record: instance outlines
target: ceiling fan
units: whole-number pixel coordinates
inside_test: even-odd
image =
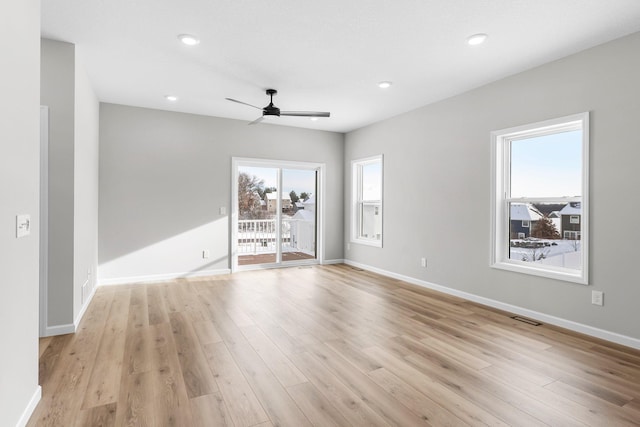
[[[279,93],[274,89],[267,89],[266,93],[270,98],[270,104],[263,108],[237,100],[230,98],[224,98],[227,100],[262,110],[262,116],[249,123],[249,125],[253,125],[259,123],[267,116],[286,116],[309,117],[330,117],[330,113],[328,112],[299,111],[282,111],[273,104],[273,96]]]

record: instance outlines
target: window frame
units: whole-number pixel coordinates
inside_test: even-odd
[[[490,266],[494,268],[588,285],[589,259],[589,112],[576,114],[491,132],[491,249]],[[580,234],[581,238],[581,269],[579,270],[509,259],[509,228],[510,222],[509,205],[516,202],[532,203],[539,202],[558,203],[581,202]],[[582,130],[582,174],[581,178],[582,192],[581,197],[530,197],[510,198],[511,141],[555,134],[573,130]]]
[[[377,247],[383,247],[384,231],[384,206],[383,202],[384,198],[384,163],[383,154],[357,159],[351,161],[352,179],[352,196],[351,219],[351,237],[350,242]],[[364,200],[362,197],[362,171],[364,166],[380,162],[380,180],[381,196],[380,200]],[[363,238],[360,233],[362,224],[361,222],[363,205],[379,205],[379,211],[381,226],[380,239]]]

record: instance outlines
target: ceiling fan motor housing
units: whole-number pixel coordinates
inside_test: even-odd
[[[274,106],[273,101],[273,96],[277,94],[277,90],[273,89],[266,89],[266,94],[271,97],[269,105],[263,108],[263,115],[266,116],[280,116],[280,110],[279,108]]]

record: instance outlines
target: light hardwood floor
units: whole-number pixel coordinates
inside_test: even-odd
[[[40,374],[43,396],[29,426],[307,426],[422,425],[445,426],[509,425],[516,426],[640,426],[640,352],[545,325],[535,326],[512,320],[507,313],[342,265],[260,271],[167,283],[99,288],[76,334],[41,339]]]

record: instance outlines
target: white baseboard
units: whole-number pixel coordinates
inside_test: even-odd
[[[79,324],[83,317],[96,291],[96,286],[94,286],[88,298],[75,319],[73,324],[67,324],[51,326],[46,326],[44,333],[41,337],[45,337],[61,335],[72,333],[75,333],[77,329]]]
[[[30,419],[38,404],[41,398],[42,389],[40,385],[38,385],[27,406],[24,410],[21,416],[16,425],[16,427],[25,427]]]
[[[80,323],[84,315],[94,296],[96,292],[97,286],[94,285],[89,296],[87,297],[85,302],[79,313],[74,321],[74,329],[77,330]]]
[[[231,269],[217,269],[215,270],[205,270],[194,272],[190,272],[172,273],[140,276],[124,277],[101,279],[98,280],[98,286],[105,286],[129,284],[135,284],[155,282],[169,281],[182,278],[198,277],[231,274]]]
[[[520,315],[587,335],[640,350],[640,339],[635,338],[608,331],[576,322],[528,309],[469,293],[396,273],[374,267],[349,260],[344,260],[345,264],[417,285],[423,287],[462,298],[488,306]]]
[[[340,264],[345,263],[345,260],[343,259],[335,259],[331,260],[325,260],[322,262],[322,266],[323,265]]]
[[[62,324],[64,325],[47,326],[44,333],[43,337],[62,335],[71,333],[75,333],[76,329],[74,324]]]

